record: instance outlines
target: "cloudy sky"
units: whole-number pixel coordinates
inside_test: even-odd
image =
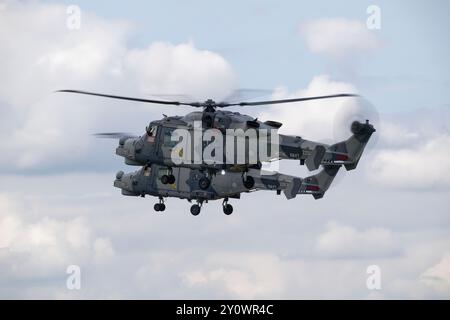
[[[0,247],[0,298],[284,298],[288,299],[317,298],[395,299],[400,298],[450,298],[450,113],[449,38],[448,1],[400,1],[305,1],[249,1],[243,2],[179,1],[10,1],[0,0]],[[141,133],[148,122],[166,115],[182,115],[190,110],[179,107],[168,108],[52,93],[64,87],[146,97],[152,94],[188,94],[200,99],[211,97],[220,99],[236,88],[261,88],[273,91],[273,98],[357,91],[367,99],[364,103],[342,100],[234,110],[285,123],[280,131],[319,141],[336,141],[350,134],[343,130],[355,107],[370,111],[378,130],[356,170],[341,173],[322,200],[303,195],[289,201],[271,192],[244,194],[241,200],[231,201],[235,209],[232,216],[223,215],[220,202],[209,202],[197,218],[190,215],[188,202],[169,198],[164,214],[153,212],[154,198],[125,198],[111,185],[117,170],[132,171],[114,153],[115,141],[95,140],[90,134],[107,130]],[[66,286],[68,265],[81,267],[81,290],[69,290]],[[368,266],[377,265],[381,273],[381,290],[371,290],[366,286]],[[368,7],[375,4],[380,10],[380,29],[367,28]],[[309,174],[296,163],[282,162],[279,170],[301,176]],[[72,4],[81,9],[80,26],[74,25]]]

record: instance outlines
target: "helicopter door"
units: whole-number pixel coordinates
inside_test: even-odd
[[[170,170],[166,167],[160,166],[157,170],[156,177],[155,181],[156,189],[161,190],[173,191],[177,191],[177,190],[179,171],[180,168],[174,168],[172,169],[172,173],[175,177],[175,183],[173,184],[163,184],[161,181],[161,177],[164,175],[168,175]]]
[[[177,187],[179,192],[184,192],[189,193],[191,190],[191,188],[189,184],[191,169],[182,167],[179,167],[179,172],[177,180]]]
[[[189,184],[190,174],[190,169],[186,168],[178,167],[172,168],[172,173],[175,177],[175,184],[163,184],[161,181],[161,176],[169,174],[169,169],[164,166],[156,166],[155,173],[155,178],[153,179],[154,183],[154,188],[158,190],[168,191],[179,192],[183,195],[190,193],[191,189]]]

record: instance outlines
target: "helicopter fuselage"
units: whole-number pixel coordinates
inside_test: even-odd
[[[179,166],[193,169],[224,170],[230,170],[244,172],[251,168],[261,168],[261,163],[281,159],[298,159],[302,164],[316,152],[324,152],[327,145],[302,139],[301,137],[278,134],[281,123],[273,121],[262,122],[249,116],[234,112],[217,110],[213,113],[203,112],[192,112],[183,117],[174,116],[151,122],[147,128],[145,134],[140,137],[125,137],[121,139],[115,153],[125,158],[127,164],[140,166],[155,163],[171,167]],[[324,154],[321,154],[317,159],[311,158],[311,168],[316,169],[320,164]]]

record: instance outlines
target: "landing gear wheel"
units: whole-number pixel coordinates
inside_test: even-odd
[[[191,214],[195,216],[199,215],[200,211],[201,211],[201,207],[197,204],[195,204],[191,206],[190,210]]]
[[[164,184],[169,184],[170,180],[170,176],[168,175],[163,175],[161,178],[161,183]]]
[[[255,183],[254,178],[250,176],[246,176],[248,177],[244,177],[243,182],[244,186],[248,189],[250,189],[254,187]]]
[[[206,177],[202,177],[199,181],[199,186],[202,190],[206,190],[210,185],[210,179],[209,179]]]
[[[171,174],[171,175],[168,176],[169,179],[168,184],[174,184],[175,182],[175,176]]]
[[[229,215],[231,215],[233,211],[233,206],[229,204],[225,204],[223,207],[223,210],[224,214]]]
[[[160,197],[159,199],[159,203],[156,203],[154,206],[154,210],[158,212],[159,211],[163,212],[166,208],[166,206],[165,206],[163,197]]]

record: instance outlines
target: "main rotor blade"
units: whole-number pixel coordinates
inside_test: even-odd
[[[169,105],[186,105],[191,106],[198,107],[202,106],[200,104],[196,102],[194,103],[190,103],[175,101],[153,100],[155,99],[146,99],[130,97],[105,94],[92,92],[76,90],[57,90],[56,92],[72,93],[90,95],[109,98],[124,100],[141,102],[148,103],[160,104]]]
[[[96,133],[92,135],[98,138],[117,139],[119,139],[123,137],[128,137],[133,138],[131,137],[136,137],[136,135],[130,133],[118,132],[110,132],[106,133]]]
[[[354,94],[347,94],[345,93],[343,94],[328,95],[322,96],[307,97],[301,98],[284,99],[278,100],[261,101],[251,102],[228,103],[220,104],[219,107],[240,106],[253,106],[266,105],[275,104],[288,103],[306,101],[322,99],[334,98],[347,97],[356,97],[360,95]]]

